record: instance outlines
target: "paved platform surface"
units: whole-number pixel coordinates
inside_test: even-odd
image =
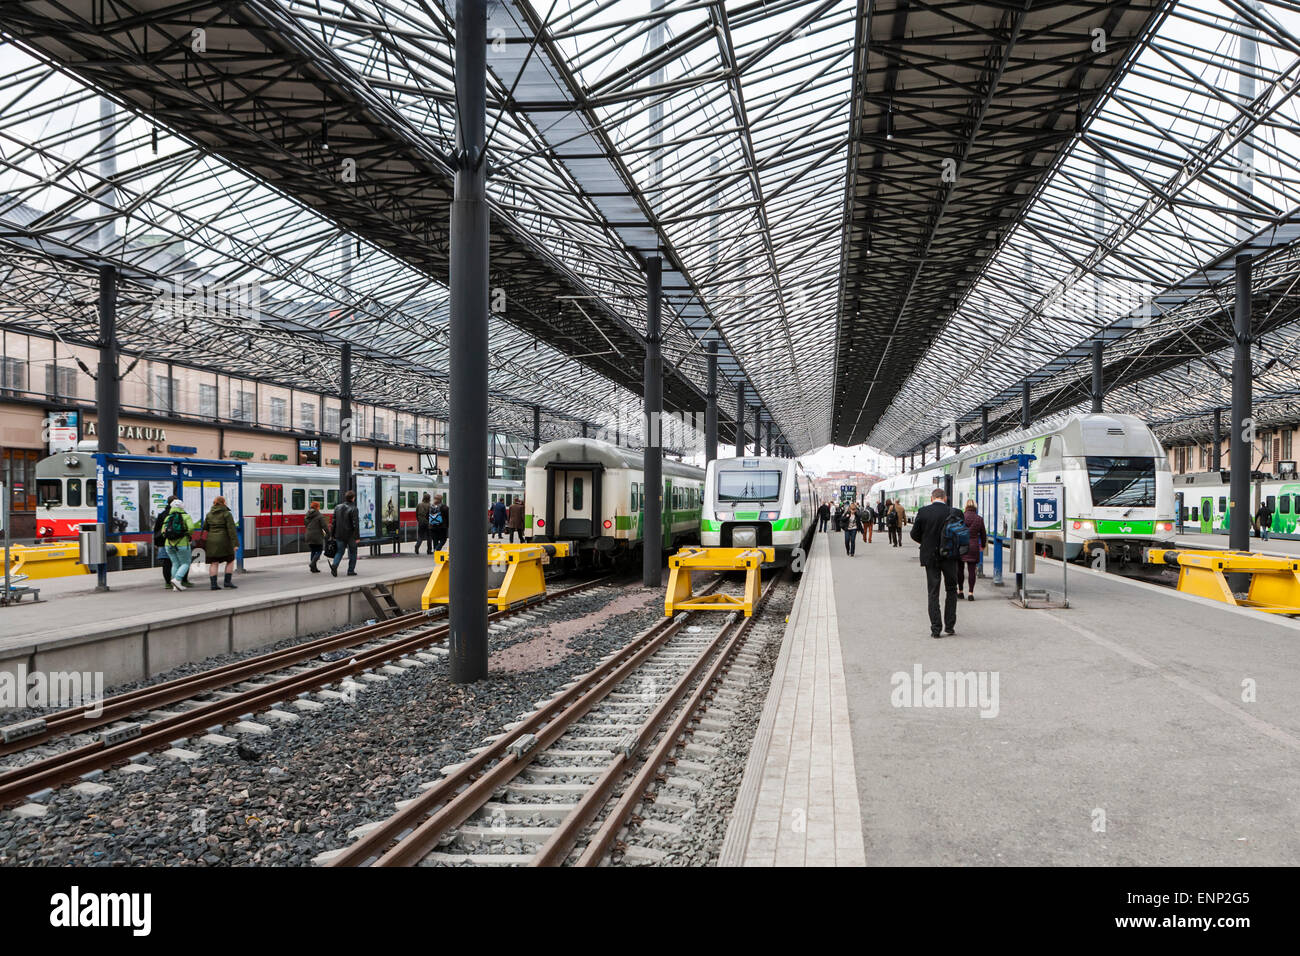
[[[1300,540],[1285,539],[1272,536],[1267,542],[1252,535],[1247,550],[1289,557],[1300,556]],[[1228,549],[1228,534],[1183,533],[1176,536],[1177,545],[1184,547],[1208,549]]]
[[[95,592],[96,575],[79,575],[29,582],[41,588],[41,603],[35,604],[28,599],[0,610],[0,659],[34,646],[122,628],[197,611],[211,611],[257,605],[288,597],[350,591],[360,586],[419,572],[423,567],[432,570],[433,558],[425,553],[370,557],[363,551],[358,560],[356,577],[346,577],[346,557],[340,566],[338,579],[331,576],[322,558],[320,574],[309,573],[307,555],[284,555],[246,559],[246,572],[233,574],[236,589],[211,591],[206,570],[194,569],[189,576],[194,587],[180,594],[164,588],[159,567],[110,573],[108,593]]]
[[[864,862],[858,800],[829,552],[824,536],[814,540],[796,601],[790,612],[783,644],[733,816],[720,857],[720,866],[861,866]]]
[[[923,574],[912,541],[893,549],[881,537],[849,559],[834,540],[831,563],[867,863],[871,865],[1238,865],[1295,865],[1300,852],[1300,623],[1179,595],[1167,589],[1070,567],[1070,610],[1021,610],[983,579],[976,583],[976,601],[959,604],[956,636],[935,640],[929,634]],[[927,701],[902,692],[917,672],[982,674],[989,692],[997,675],[996,705],[979,706],[895,706]],[[1040,560],[1042,585],[1056,589],[1061,565]]]

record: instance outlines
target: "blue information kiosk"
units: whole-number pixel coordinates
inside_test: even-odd
[[[975,468],[977,506],[985,521],[986,530],[993,545],[993,585],[1002,586],[1003,546],[1011,547],[1014,531],[1024,529],[1024,518],[1021,512],[1021,488],[1028,480],[1028,466],[1037,456],[1028,454],[1018,454],[980,463]]]
[[[242,522],[244,514],[242,464],[238,462],[95,453],[97,480],[97,522],[104,528],[106,541],[121,540],[125,537],[152,532],[152,516],[159,511],[169,494],[181,498],[191,518],[201,523],[216,496],[224,496],[242,532],[236,551],[237,567],[243,571]],[[107,564],[99,564],[98,569],[98,588],[107,589]]]

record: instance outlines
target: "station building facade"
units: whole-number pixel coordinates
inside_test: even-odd
[[[130,453],[195,458],[332,466],[337,464],[340,403],[336,395],[295,388],[123,352],[120,363],[122,379],[118,442]],[[99,422],[95,401],[96,350],[28,334],[0,330],[0,479],[9,490],[13,534],[17,539],[34,535],[36,462],[83,439],[97,439]],[[404,473],[448,469],[446,421],[395,409],[353,402],[353,464]]]

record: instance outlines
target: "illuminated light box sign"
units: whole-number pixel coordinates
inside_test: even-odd
[[[232,450],[227,453],[229,457],[240,459],[251,459],[253,456],[253,452],[249,451]]]
[[[276,453],[268,456],[270,461],[283,462],[287,462],[288,456],[285,454]]]
[[[168,445],[166,450],[170,453],[175,454],[197,454],[197,447],[191,446]]]

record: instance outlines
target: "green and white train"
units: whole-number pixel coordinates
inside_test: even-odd
[[[966,501],[975,499],[976,465],[1022,454],[1033,456],[1028,465],[1028,481],[1065,484],[1066,513],[1063,531],[1037,534],[1044,552],[1072,559],[1104,552],[1109,560],[1141,561],[1143,547],[1172,547],[1175,534],[1175,499],[1171,472],[1162,445],[1142,420],[1131,416],[1104,414],[1074,415],[1060,423],[1032,429],[1016,437],[974,447],[922,468],[874,484],[868,499],[874,508],[881,500],[901,501],[909,517],[929,502],[933,489],[952,480],[954,507],[963,508]],[[1016,499],[1008,492],[997,505],[995,515],[983,514],[991,535],[996,529],[1008,537],[1015,526]]]
[[[614,564],[630,558],[641,550],[646,537],[644,464],[642,452],[587,438],[570,438],[542,444],[528,459],[525,475],[525,538],[535,541],[571,542],[581,563]],[[663,552],[698,541],[704,473],[701,469],[665,459],[662,466],[662,497],[661,526],[649,534]]]
[[[702,545],[709,547],[735,547],[770,546],[776,549],[778,562],[787,559],[794,548],[802,546],[813,530],[817,499],[811,483],[797,459],[760,457],[711,460],[706,471],[704,500],[700,532]]]

